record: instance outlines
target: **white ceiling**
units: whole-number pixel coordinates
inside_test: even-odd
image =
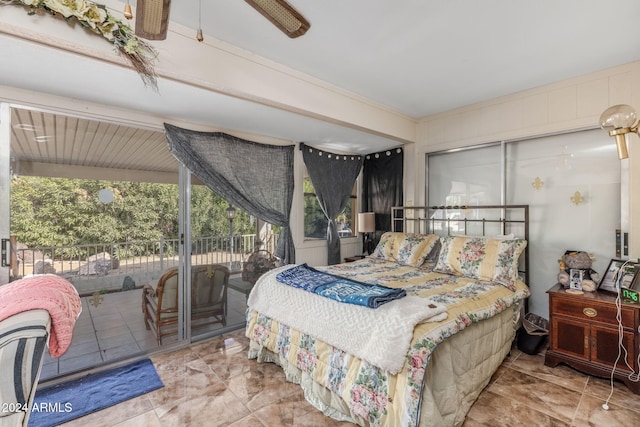
[[[288,0],[312,24],[307,34],[295,39],[289,38],[243,1],[175,0],[171,4],[170,20],[196,31],[200,1],[202,27],[205,34],[312,76],[381,104],[410,117],[417,118],[626,63],[640,59],[640,0],[412,0],[395,1],[381,0]],[[160,96],[144,87],[136,74],[128,69],[89,59],[0,34],[0,84],[146,112],[171,120],[175,119],[215,126],[223,129],[309,143],[326,149],[365,153],[397,146],[397,141],[330,123],[163,79],[159,80]],[[96,89],[94,77],[99,73],[105,77]]]

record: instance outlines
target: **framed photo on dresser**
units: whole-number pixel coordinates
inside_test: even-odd
[[[612,259],[609,264],[599,285],[598,290],[608,291],[609,292],[618,293],[620,288],[633,288],[633,286],[640,286],[638,278],[638,273],[639,271],[638,264],[619,259]]]
[[[632,280],[630,286],[629,284],[629,289],[634,289],[632,290],[640,291],[640,264],[634,264],[635,273]]]

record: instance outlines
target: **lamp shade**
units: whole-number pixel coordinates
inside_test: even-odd
[[[635,109],[629,105],[619,104],[608,108],[600,115],[600,124],[602,128],[609,131],[617,129],[633,127],[637,121],[637,117]]]
[[[365,233],[375,232],[375,213],[371,212],[366,212],[364,213],[358,213],[358,232]]]

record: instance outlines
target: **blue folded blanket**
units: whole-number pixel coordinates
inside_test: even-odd
[[[276,275],[276,279],[281,283],[305,290],[336,301],[369,307],[376,308],[385,303],[406,296],[406,291],[402,289],[396,289],[383,286],[364,283],[322,272],[311,267],[305,263],[285,270]]]

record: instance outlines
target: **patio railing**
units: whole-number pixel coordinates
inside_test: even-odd
[[[43,274],[50,273],[60,275],[74,282],[84,279],[109,276],[123,276],[152,277],[157,276],[167,269],[178,264],[178,255],[179,239],[161,239],[151,241],[141,241],[30,248],[16,250],[16,264],[11,267],[12,277],[16,279],[31,274]],[[256,234],[234,235],[232,245],[229,236],[208,236],[192,238],[191,263],[195,265],[219,263],[230,266],[232,271],[241,271],[244,260],[255,250]],[[273,253],[277,239],[275,234],[261,247]]]

